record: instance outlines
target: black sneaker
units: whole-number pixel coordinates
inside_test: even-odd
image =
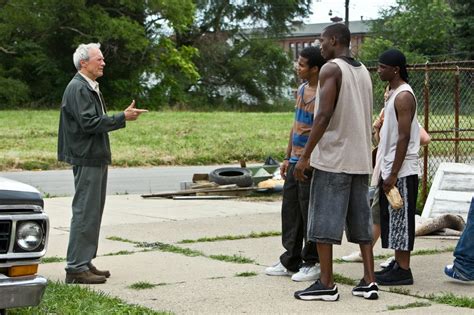
[[[375,272],[374,274],[376,275],[380,275],[384,274],[393,269],[394,266],[396,262],[396,260],[392,260],[387,267],[386,267],[381,270]]]
[[[338,290],[336,285],[332,288],[328,288],[323,285],[318,278],[318,280],[305,290],[297,291],[294,293],[294,297],[298,299],[305,300],[317,300],[332,301],[336,301],[339,299],[339,295]]]
[[[411,269],[406,270],[401,268],[396,262],[392,269],[385,273],[381,274],[375,274],[376,282],[380,285],[412,285],[414,282],[412,274]]]
[[[364,279],[361,279],[359,283],[356,287],[353,288],[352,293],[355,296],[362,296],[366,299],[370,299],[373,300],[378,299],[379,296],[378,291],[378,287],[377,283],[373,282],[369,284],[366,283]]]

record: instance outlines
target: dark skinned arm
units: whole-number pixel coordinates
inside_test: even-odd
[[[309,167],[309,159],[315,147],[325,132],[334,112],[337,99],[339,92],[342,75],[339,67],[333,63],[326,63],[321,69],[319,76],[320,88],[320,100],[317,113],[313,123],[311,131],[303,152],[298,162],[295,167],[295,178],[300,181],[306,180],[307,178],[304,174],[305,170]]]
[[[292,145],[293,131],[293,127],[290,131],[289,139],[285,156],[285,160],[282,163],[280,167],[280,174],[283,179],[286,180],[286,174],[289,163],[288,158],[291,158]]]
[[[412,120],[414,116],[416,107],[414,98],[412,94],[408,92],[402,92],[395,98],[395,108],[397,112],[398,126],[398,140],[397,142],[395,156],[390,175],[383,181],[383,190],[387,193],[396,184],[398,173],[404,161],[410,139],[410,132]]]

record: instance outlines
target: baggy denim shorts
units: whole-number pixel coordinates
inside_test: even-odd
[[[308,241],[331,244],[341,244],[343,232],[346,230],[346,237],[349,242],[360,244],[372,244],[372,215],[369,205],[368,186],[369,174],[357,174],[335,173],[314,169],[311,185],[308,225]]]

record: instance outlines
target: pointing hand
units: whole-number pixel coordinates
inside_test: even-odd
[[[135,100],[133,100],[130,105],[124,110],[125,118],[128,121],[133,121],[137,119],[139,115],[145,112],[148,112],[148,110],[144,109],[139,109],[135,108]]]

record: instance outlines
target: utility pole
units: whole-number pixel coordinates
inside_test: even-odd
[[[348,28],[349,26],[349,0],[345,0],[345,24]]]

